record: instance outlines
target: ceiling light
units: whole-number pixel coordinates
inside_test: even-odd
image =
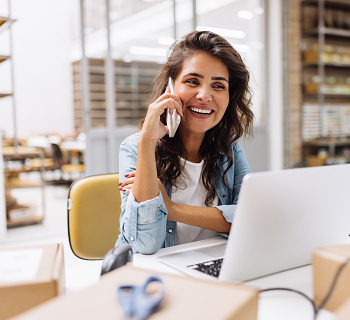
[[[248,11],[244,11],[242,10],[240,11],[239,11],[237,15],[238,15],[238,17],[242,19],[246,19],[248,20],[252,19],[253,15],[252,12]]]
[[[203,26],[199,26],[195,29],[197,29],[197,31],[211,31],[220,35],[224,37],[239,39],[242,39],[246,37],[246,33],[242,31],[236,30],[219,28]]]

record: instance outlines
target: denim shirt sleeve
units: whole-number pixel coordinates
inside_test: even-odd
[[[242,183],[243,178],[246,174],[251,172],[249,165],[244,152],[238,141],[234,145],[231,150],[233,159],[233,164],[227,173],[225,178],[227,183],[233,191],[229,190],[224,184],[222,180],[224,170],[226,169],[226,157],[221,158],[217,163],[221,175],[215,184],[216,190],[220,200],[219,205],[214,207],[219,209],[223,215],[227,222],[232,223],[233,221],[237,203],[240,190]]]
[[[161,192],[153,199],[138,203],[135,199],[132,191],[127,195],[122,192],[121,197],[122,203],[121,207],[120,226],[120,234],[117,241],[116,246],[126,243],[131,245],[134,253],[153,254],[161,248],[164,242],[166,232],[167,212]],[[120,165],[119,169],[120,181],[124,181],[126,173],[136,170],[137,146],[138,133],[126,139],[121,145],[119,155],[120,159],[119,161]]]

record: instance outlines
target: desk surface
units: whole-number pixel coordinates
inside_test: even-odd
[[[297,294],[283,291],[274,291],[261,294],[259,299],[258,316],[258,320],[313,320],[313,311],[309,301]],[[246,284],[262,289],[276,287],[283,287],[298,290],[310,297],[313,295],[312,280],[312,266],[306,266],[268,276],[255,280],[247,282]],[[161,255],[178,252],[224,241],[220,238],[214,238],[163,249],[159,250],[155,255],[145,255],[135,254],[133,264],[136,266],[156,271],[187,276],[180,272],[160,262],[156,257]],[[99,280],[102,261],[91,261],[80,267],[75,267],[67,268],[66,273],[66,285],[68,291],[73,291],[94,283]],[[317,320],[334,320],[335,316],[331,313],[323,310],[319,314]]]

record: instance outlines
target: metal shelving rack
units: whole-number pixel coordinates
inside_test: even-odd
[[[316,159],[320,151],[328,153],[328,162],[323,158],[325,164],[350,161],[350,154],[343,156],[341,160],[338,154],[350,149],[350,123],[346,125],[347,130],[343,131],[344,123],[350,122],[350,51],[349,47],[350,37],[350,2],[342,0],[306,0],[301,2],[302,44],[302,53],[303,69],[302,73],[303,97],[303,119],[304,135],[303,150],[305,162],[309,158]],[[305,104],[309,103],[318,105],[318,111],[314,108],[306,109]],[[328,82],[343,78],[346,80],[344,84]],[[311,42],[315,48],[308,48]],[[345,113],[346,117],[341,118]],[[339,123],[336,122],[339,117]]]
[[[10,83],[11,89],[7,92],[0,92],[0,99],[4,98],[12,100],[11,105],[13,117],[13,146],[6,147],[2,148],[2,142],[0,145],[2,149],[1,157],[2,157],[1,161],[5,160],[1,169],[4,171],[5,183],[5,202],[15,203],[17,207],[15,208],[19,213],[19,210],[31,210],[32,207],[17,203],[17,201],[11,194],[11,190],[21,188],[35,188],[39,187],[41,189],[42,207],[42,213],[30,216],[12,220],[7,217],[7,228],[24,225],[42,223],[44,219],[45,205],[45,195],[43,179],[43,165],[40,169],[41,177],[41,182],[33,182],[18,178],[20,173],[33,171],[25,167],[24,163],[26,159],[38,158],[43,159],[43,155],[41,150],[36,150],[22,146],[20,146],[17,127],[17,115],[15,93],[15,81],[13,57],[13,34],[12,25],[16,20],[12,18],[11,11],[11,0],[8,0],[8,10],[7,15],[0,15],[0,37],[6,32],[8,32],[9,43],[8,46],[8,52],[5,53],[0,50],[0,64],[5,63],[10,63],[9,74],[3,75],[12,78]],[[20,168],[12,169],[8,167],[8,162],[19,163],[23,164]]]

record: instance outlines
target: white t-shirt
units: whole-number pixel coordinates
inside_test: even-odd
[[[181,174],[177,179],[175,183],[177,187],[172,187],[172,193],[171,200],[178,203],[196,206],[206,207],[205,202],[207,192],[202,182],[202,174],[203,160],[199,163],[194,163],[180,158],[181,164],[185,163],[185,166]],[[181,244],[214,237],[218,235],[217,232],[193,226],[177,222],[177,244]],[[218,196],[216,196],[212,205],[218,205]]]

